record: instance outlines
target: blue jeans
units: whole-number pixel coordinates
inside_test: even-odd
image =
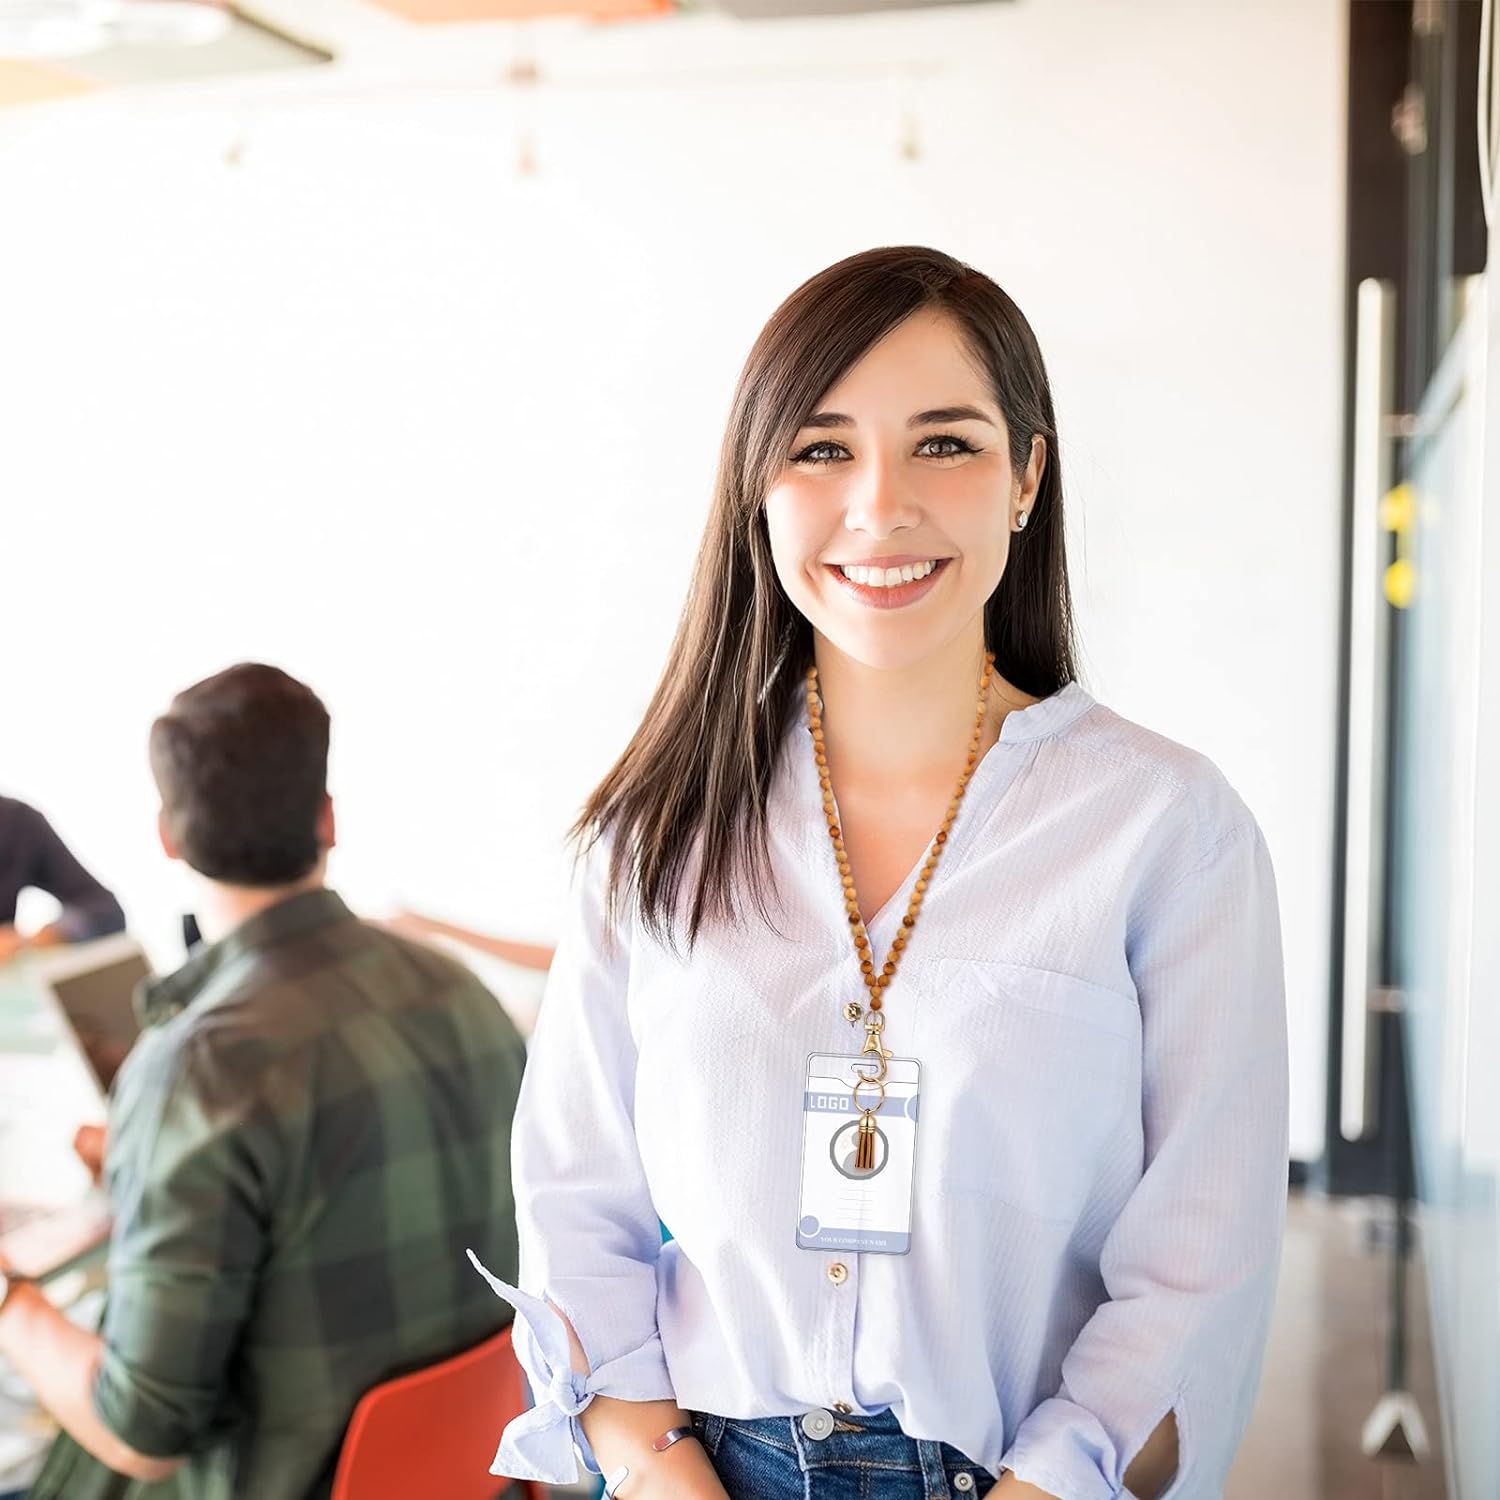
[[[996,1483],[991,1475],[950,1445],[906,1437],[892,1413],[885,1411],[873,1416],[843,1416],[835,1411],[742,1421],[693,1411],[690,1419],[731,1500],[976,1500]]]

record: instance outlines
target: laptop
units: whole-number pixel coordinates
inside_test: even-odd
[[[134,1007],[134,995],[139,984],[150,976],[151,970],[139,946],[127,937],[94,942],[50,956],[39,969],[39,977],[59,1007],[103,1093],[108,1093],[120,1066],[137,1037],[139,1026]]]
[[[137,944],[118,936],[37,956],[0,970],[0,1253],[17,1271],[40,1279],[54,1275],[107,1240],[109,1229],[108,1203],[71,1146],[77,1126],[105,1120],[107,1090],[138,1032],[132,994],[150,970]]]

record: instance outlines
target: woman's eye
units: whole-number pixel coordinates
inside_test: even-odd
[[[918,456],[946,459],[975,453],[981,451],[964,439],[955,435],[936,435],[922,440],[916,451]],[[796,464],[825,465],[846,461],[851,457],[845,445],[830,439],[808,445],[793,455],[792,462]]]
[[[943,458],[957,456],[978,451],[964,439],[949,435],[929,437],[919,445],[919,453],[926,451],[926,456]]]
[[[843,445],[835,442],[819,442],[806,447],[794,455],[793,463],[825,464],[837,461],[845,452]]]

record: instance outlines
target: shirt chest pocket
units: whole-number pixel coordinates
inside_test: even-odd
[[[919,1180],[935,1181],[939,1193],[996,1198],[1040,1219],[1071,1222],[1082,1211],[1109,1158],[1139,1146],[1140,1026],[1138,1006],[1132,998],[1062,973],[999,962],[953,958],[936,960],[930,991],[924,995],[916,1030],[917,1054],[924,1066]]]

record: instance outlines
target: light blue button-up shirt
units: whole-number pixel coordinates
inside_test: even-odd
[[[494,1284],[517,1308],[517,1345],[538,1405],[505,1429],[494,1472],[558,1483],[576,1478],[577,1415],[597,1393],[753,1419],[845,1403],[857,1413],[892,1408],[909,1436],[948,1442],[997,1474],[1004,1468],[1064,1500],[1114,1500],[1127,1464],[1167,1412],[1175,1413],[1181,1457],[1169,1500],[1218,1497],[1256,1389],[1276,1277],[1287,1182],[1287,1071],[1282,958],[1274,878],[1261,830],[1208,759],[1123,719],[1072,685],[1004,720],[1000,740],[977,766],[886,1004],[886,1046],[923,1067],[909,1254],[834,1254],[797,1248],[804,1076],[810,1052],[856,1052],[864,1034],[842,1017],[847,1000],[864,999],[804,723],[790,726],[769,807],[777,920],[707,930],[689,955],[652,939],[627,911],[612,942],[603,935],[603,847],[582,865],[569,925],[552,971],[516,1118],[513,1157],[524,1290]],[[866,926],[881,959],[904,916],[916,870]],[[549,1301],[572,1320],[593,1373],[570,1372],[566,1334]]]

